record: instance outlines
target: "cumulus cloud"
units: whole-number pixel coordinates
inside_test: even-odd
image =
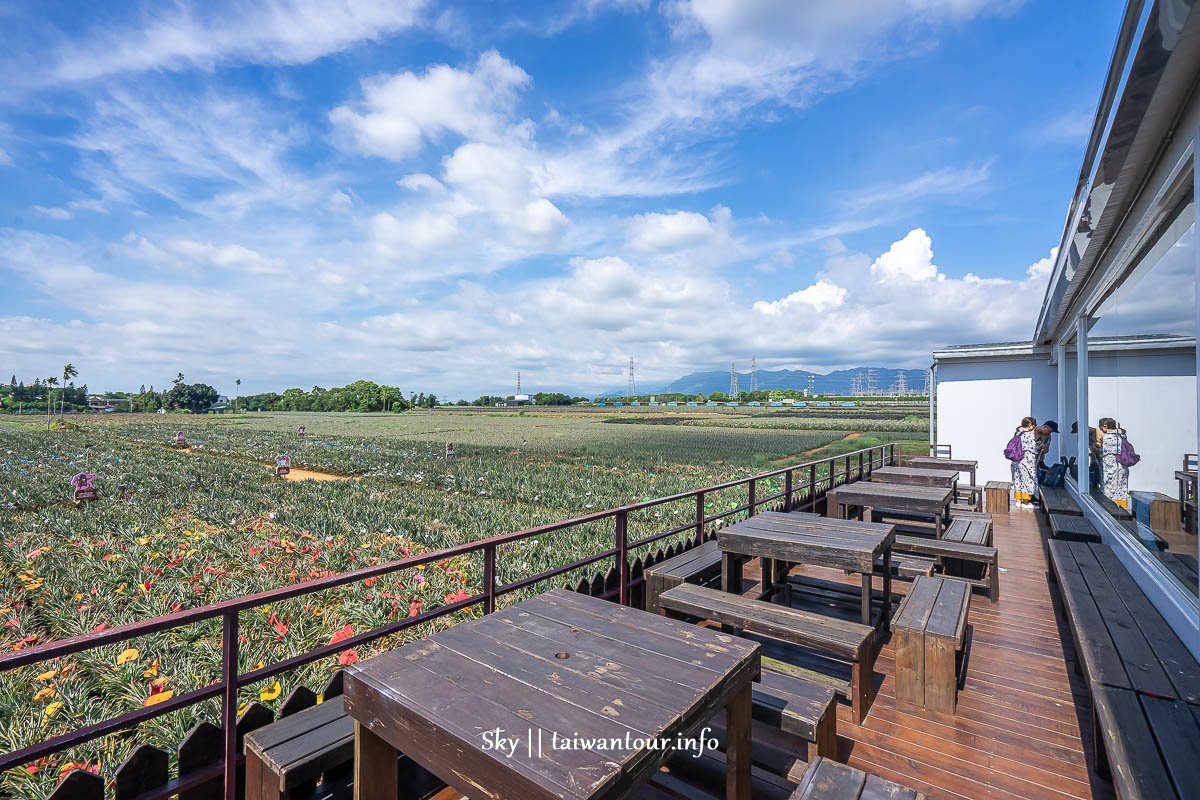
[[[362,101],[337,107],[330,114],[331,121],[349,135],[355,147],[364,153],[399,161],[416,154],[424,142],[448,133],[475,140],[493,140],[514,134],[510,120],[520,91],[532,81],[526,72],[494,50],[488,50],[469,71],[442,64],[430,67],[422,74],[407,72],[370,78],[362,81]]]
[[[880,281],[925,281],[934,280],[939,277],[938,269],[932,262],[933,256],[931,239],[923,229],[918,228],[911,231],[902,239],[893,243],[887,252],[879,256],[871,266],[871,271]]]
[[[762,301],[755,302],[753,307],[755,311],[768,316],[780,316],[790,307],[800,304],[807,305],[817,313],[843,305],[848,290],[824,279],[804,289],[797,291],[777,301],[768,302]]]
[[[636,215],[629,222],[629,246],[638,252],[652,253],[692,248],[728,238],[727,228],[731,214],[728,208],[718,206],[714,211],[712,219],[696,212],[678,211],[671,213],[649,213]]]

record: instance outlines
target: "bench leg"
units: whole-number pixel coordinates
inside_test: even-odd
[[[280,792],[278,776],[265,766],[258,754],[248,748],[245,754],[245,782],[246,800],[287,800],[288,793]]]
[[[999,578],[1000,572],[997,559],[988,564],[989,576],[989,598],[992,603],[998,603],[1000,596],[1000,589]]]
[[[1104,746],[1100,723],[1094,705],[1091,716],[1092,722],[1092,745],[1094,766],[1098,775],[1107,780],[1111,779],[1111,769],[1106,750]]]
[[[398,753],[396,749],[365,726],[355,721],[354,800],[395,800],[398,795]]]
[[[951,714],[955,712],[957,688],[956,659],[956,650],[954,642],[945,638],[926,635],[925,640],[925,707],[931,710]]]
[[[807,743],[807,760],[810,764],[818,756],[834,759],[837,757],[836,708],[836,703],[829,710],[817,723],[815,729],[815,741]]]
[[[869,572],[862,574],[861,580],[862,586],[861,610],[862,616],[862,624],[872,627],[872,574]]]
[[[726,711],[726,800],[751,800],[752,694],[752,686],[748,684],[728,701]]]
[[[853,717],[857,725],[864,721],[870,707],[873,694],[873,682],[874,642],[870,639],[852,668],[851,697]]]

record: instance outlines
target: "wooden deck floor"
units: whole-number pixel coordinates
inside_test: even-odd
[[[1110,784],[1094,774],[1083,743],[1090,740],[1091,701],[1075,672],[1069,630],[1059,624],[1055,609],[1058,594],[1049,586],[1040,526],[1046,526],[1042,513],[1016,509],[1009,515],[994,515],[994,540],[1002,567],[1000,601],[994,605],[979,591],[973,595],[969,618],[970,639],[967,675],[955,715],[898,711],[894,698],[895,666],[892,643],[885,641],[875,666],[878,694],[863,725],[855,725],[847,705],[838,707],[839,760],[938,798],[974,798],[1058,800],[1115,797]],[[845,581],[843,574],[807,567],[793,574]],[[757,573],[748,566],[746,577],[757,581]],[[896,588],[903,593],[910,584],[901,580]]]

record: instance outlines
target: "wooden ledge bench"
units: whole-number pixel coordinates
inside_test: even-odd
[[[896,677],[896,696],[898,705],[906,704],[944,713],[954,713],[959,678],[962,673],[962,656],[964,652],[970,599],[970,588],[964,581],[940,577],[918,577],[902,602],[894,618]]]
[[[1060,487],[1054,487],[1040,486],[1039,491],[1039,497],[1043,510],[1049,515],[1061,514],[1077,516],[1082,516],[1082,511],[1078,504],[1067,489]]]
[[[904,787],[879,777],[825,758],[817,758],[811,762],[797,789],[792,794],[788,800],[926,800],[926,795]]]
[[[1200,740],[1200,664],[1157,611],[1109,546],[1085,542],[1052,540],[1047,542],[1052,576],[1059,587],[1063,612],[1070,628],[1076,651],[1076,670],[1082,674],[1092,696],[1094,758],[1099,770],[1109,769],[1121,800],[1160,798],[1174,799],[1192,796],[1200,778],[1200,764],[1195,747]]]
[[[682,583],[692,583],[705,585],[719,580],[721,575],[722,555],[715,540],[710,540],[698,546],[685,551],[671,558],[646,568],[644,574],[646,591],[645,596],[645,610],[652,613],[659,613],[658,598],[660,594]]]
[[[804,740],[808,745],[803,759],[808,763],[818,756],[837,757],[836,710],[836,691],[827,684],[763,668],[759,680],[752,686],[752,718]]]
[[[247,734],[244,739],[246,760],[245,800],[286,800],[312,796],[319,779],[324,789],[318,796],[348,796],[352,778],[350,769],[354,759],[354,720],[344,711],[343,698],[339,695],[319,704],[287,716]],[[401,785],[406,787],[406,797],[421,798],[432,796],[445,785],[410,759],[400,755],[397,765]]]
[[[989,546],[992,542],[992,527],[990,519],[986,520],[960,515],[952,520],[951,524],[943,534],[943,541]]]
[[[1103,540],[1091,522],[1081,516],[1054,513],[1049,515],[1050,528],[1054,539],[1071,541],[1099,543]]]
[[[713,589],[687,584],[681,584],[661,594],[658,599],[660,609],[671,616],[700,618],[739,628],[747,632],[768,636],[789,643],[821,651],[852,663],[852,676],[849,687],[839,687],[839,694],[850,698],[856,722],[861,722],[865,717],[873,695],[873,670],[875,654],[875,629],[870,626],[773,604]]]
[[[911,580],[923,575],[930,576],[934,574],[935,562],[931,559],[913,555],[898,555],[893,552],[890,559],[892,577]],[[874,573],[882,576],[882,562],[876,562]]]
[[[990,602],[998,602],[1000,596],[999,583],[998,550],[994,546],[917,537],[897,535],[892,548],[896,551],[931,557],[937,559],[948,574],[975,587],[986,589]],[[967,565],[978,568],[969,570],[976,575],[968,578],[958,573],[965,573]]]
[[[1009,513],[1010,509],[1011,489],[1011,483],[1002,481],[988,481],[984,487],[985,502],[983,510],[988,513]]]

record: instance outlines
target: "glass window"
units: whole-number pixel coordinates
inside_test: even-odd
[[[1190,200],[1160,231],[1153,244],[1141,253],[1134,267],[1113,289],[1088,324],[1088,417],[1086,434],[1080,422],[1079,435],[1089,436],[1091,493],[1101,506],[1193,596],[1198,592],[1194,454],[1197,446],[1196,373],[1196,273],[1195,208]]]

